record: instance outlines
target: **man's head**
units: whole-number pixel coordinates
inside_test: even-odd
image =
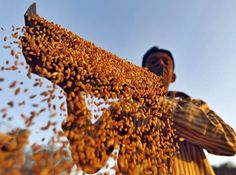
[[[168,90],[169,84],[174,82],[176,78],[176,76],[174,72],[174,68],[175,66],[173,57],[170,51],[162,49],[160,49],[157,47],[153,47],[147,51],[143,57],[142,66],[142,67],[146,67],[152,72],[159,76],[162,76],[164,85]]]

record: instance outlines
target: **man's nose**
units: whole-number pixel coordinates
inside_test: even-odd
[[[164,65],[164,61],[163,60],[159,60],[158,63],[159,66],[163,66]]]

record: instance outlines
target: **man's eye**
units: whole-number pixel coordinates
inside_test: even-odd
[[[155,60],[151,60],[150,59],[149,64],[154,64],[155,62]]]
[[[167,65],[169,64],[168,60],[163,60],[164,64]]]

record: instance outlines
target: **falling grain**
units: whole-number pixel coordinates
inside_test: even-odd
[[[20,92],[20,88],[17,88],[14,93],[15,95],[15,96],[19,94]]]
[[[9,86],[9,88],[14,88],[16,86],[17,82],[16,80],[12,82]]]

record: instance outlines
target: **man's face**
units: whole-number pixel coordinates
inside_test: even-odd
[[[147,59],[146,58],[145,67],[146,67],[152,72],[159,76],[162,76],[164,85],[168,89],[169,84],[172,82],[174,82],[176,77],[175,76],[173,68],[173,62],[171,58],[167,53],[163,52],[155,52],[150,55],[149,55]]]

